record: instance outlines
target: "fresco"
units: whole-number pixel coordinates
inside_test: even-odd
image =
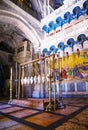
[[[62,80],[66,79],[70,80],[71,79],[87,79],[88,77],[88,50],[81,52],[79,56],[78,54],[73,54],[67,57],[63,57],[61,61],[61,73],[60,76],[61,74],[61,79],[64,79]]]

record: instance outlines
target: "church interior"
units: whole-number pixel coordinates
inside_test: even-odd
[[[88,0],[0,0],[0,130],[51,130],[88,130]]]

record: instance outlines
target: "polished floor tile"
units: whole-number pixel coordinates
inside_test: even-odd
[[[8,119],[10,118],[5,118],[5,117],[1,119],[0,120],[0,130],[5,130],[3,129],[8,128],[8,130],[11,129],[9,128],[13,126],[13,127],[18,124],[16,123],[18,122]]]
[[[8,118],[6,118],[3,116],[2,115],[3,119],[0,118],[0,130],[35,130],[32,128],[27,126],[12,120]],[[0,116],[1,118],[1,114]]]
[[[54,112],[56,113],[66,115],[68,115],[74,112],[80,108],[78,107],[70,106],[66,106],[66,108],[64,109],[59,109]]]
[[[15,117],[21,118],[24,117],[29,116],[33,114],[38,113],[38,111],[32,110],[24,110],[16,112],[9,114]]]
[[[43,113],[38,115],[37,115],[30,118],[24,119],[27,121],[34,123],[38,125],[45,126],[47,126],[62,118],[62,116],[60,116],[48,113]]]
[[[77,115],[73,118],[68,120],[68,121],[64,123],[60,126],[55,129],[56,130],[88,130],[88,108],[86,109]]]
[[[2,109],[9,107],[11,107],[11,105],[6,104],[2,104],[1,102],[0,107],[0,109],[4,108]]]
[[[69,99],[64,98],[63,101],[63,103],[67,106],[63,109],[58,109],[54,111],[46,112],[41,109],[41,106],[39,110],[37,107],[35,107],[35,108],[31,106],[27,107],[20,104],[19,105],[11,104],[11,105],[5,102],[4,101],[0,103],[0,130],[88,130],[88,98],[67,98]],[[36,106],[36,104],[34,105]]]
[[[4,113],[8,113],[19,110],[23,109],[24,108],[16,107],[13,107],[9,108],[5,108],[1,110],[0,111]]]

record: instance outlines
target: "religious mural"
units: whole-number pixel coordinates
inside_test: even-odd
[[[69,55],[68,57],[63,57],[61,60],[60,67],[61,65],[60,70],[61,68],[60,78],[64,80],[68,79],[66,80],[75,79],[87,79],[88,77],[88,50],[81,52],[80,55],[76,54]]]

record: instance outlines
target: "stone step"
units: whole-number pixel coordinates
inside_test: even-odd
[[[44,99],[35,99],[29,98],[31,99],[27,98],[29,99],[13,99],[12,104],[17,105],[28,107],[33,108],[42,109],[43,111],[44,107]]]

